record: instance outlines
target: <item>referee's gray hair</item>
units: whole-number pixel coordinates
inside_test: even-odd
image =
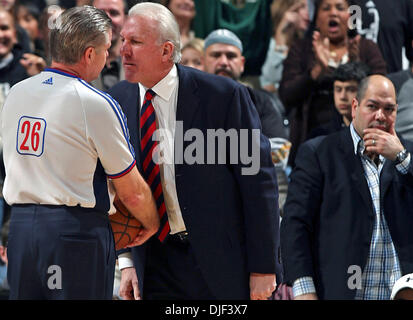
[[[79,7],[74,7],[64,11],[58,18],[58,24],[50,31],[50,52],[51,56],[54,61],[70,65],[76,64],[81,58],[85,51],[89,47],[96,47],[105,43],[108,39],[108,33],[112,26],[111,20],[104,11],[91,6],[83,6]]]
[[[174,48],[172,59],[174,63],[178,63],[181,59],[181,47],[180,32],[178,24],[174,16],[170,10],[161,4],[148,2],[143,2],[135,5],[130,9],[128,13],[129,17],[134,16],[143,16],[148,17],[152,19],[158,23],[159,39],[158,39],[160,44],[164,42],[169,41],[173,44]]]

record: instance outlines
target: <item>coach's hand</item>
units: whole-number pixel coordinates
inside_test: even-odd
[[[276,287],[276,278],[275,274],[270,274],[250,273],[250,300],[267,300],[271,295],[274,291]]]
[[[121,277],[119,293],[120,297],[125,300],[141,300],[140,292],[139,289],[138,284],[138,280],[135,268],[133,267],[129,267],[121,270]]]

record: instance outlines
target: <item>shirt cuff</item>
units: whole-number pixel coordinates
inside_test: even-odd
[[[120,254],[118,257],[118,261],[119,269],[121,270],[125,268],[133,267],[134,266],[133,263],[132,256],[131,252],[127,252]]]
[[[411,154],[409,153],[405,160],[399,164],[396,165],[396,169],[402,174],[407,174],[410,164],[411,158]]]
[[[294,298],[300,295],[314,293],[316,293],[315,287],[314,285],[313,278],[311,277],[301,277],[294,281],[292,290]]]

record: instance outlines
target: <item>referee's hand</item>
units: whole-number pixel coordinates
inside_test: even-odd
[[[147,241],[154,233],[154,232],[144,228],[140,228],[140,229],[135,239],[130,244],[126,246],[126,248],[130,248],[132,247],[141,245]]]

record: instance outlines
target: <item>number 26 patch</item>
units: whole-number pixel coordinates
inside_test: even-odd
[[[22,116],[19,121],[18,126],[17,139],[17,143],[16,147],[19,154],[26,155],[41,156],[44,150],[44,141],[46,129],[46,122],[44,119],[26,116]]]

